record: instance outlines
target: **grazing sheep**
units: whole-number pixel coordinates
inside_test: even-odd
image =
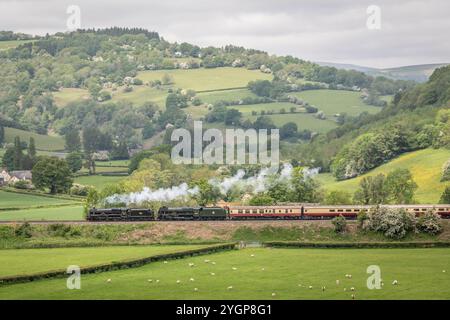
[[[353,294],[351,296],[353,301],[355,299],[355,295]]]
[[[325,291],[326,287],[324,286],[322,286],[322,291]]]
[[[148,283],[149,281],[150,283],[154,281],[152,279],[148,279]]]
[[[189,263],[189,267],[193,267],[194,265],[194,263]]]
[[[215,273],[212,272],[211,274],[210,272],[211,276],[215,276]]]
[[[233,288],[233,286],[229,286],[228,285],[227,290],[232,290]]]
[[[340,283],[340,281],[338,280],[336,280],[336,285],[339,285]]]
[[[348,291],[347,290],[347,288],[344,288],[344,292]]]
[[[167,261],[162,262],[165,264],[166,264],[169,262]]]
[[[276,293],[272,293],[273,298],[275,295],[276,297]]]
[[[198,291],[198,288],[194,288],[194,291]]]
[[[312,289],[314,287],[310,285],[309,288],[310,289]]]
[[[353,287],[350,288],[351,291],[355,291],[355,288]]]
[[[176,281],[177,285],[178,284],[182,282],[179,280]]]
[[[299,287],[302,287],[302,284],[298,284]]]
[[[265,268],[260,269],[263,271],[265,271]]]
[[[207,259],[204,260],[205,263],[209,263],[211,261]]]
[[[105,280],[109,283],[113,280],[110,279]]]
[[[196,280],[194,278],[190,278],[190,279],[188,280],[192,282]]]
[[[256,255],[252,254],[249,256],[253,257]]]
[[[351,273],[350,275],[349,273],[348,278],[351,279],[352,277]]]
[[[156,283],[159,283],[160,281],[161,280],[156,280]]]
[[[442,270],[443,273],[447,272],[445,271],[447,270]]]
[[[236,267],[232,267],[232,271],[233,269],[234,271],[238,269]]]
[[[215,262],[211,262],[212,265],[215,265],[217,263]]]
[[[392,283],[392,285],[397,285],[398,283],[397,279],[396,281],[395,279]]]

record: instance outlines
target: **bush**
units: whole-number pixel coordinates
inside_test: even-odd
[[[444,164],[442,168],[442,172],[441,181],[449,181],[450,179],[450,160],[447,160]]]
[[[428,210],[426,213],[419,218],[417,224],[417,228],[422,232],[427,233],[433,235],[440,233],[442,229],[441,218],[434,210]]]
[[[72,195],[81,196],[87,196],[91,187],[83,185],[78,184],[74,184],[71,188],[70,190],[70,194]]]
[[[372,231],[379,232],[383,233],[386,237],[394,239],[401,239],[405,237],[408,232],[415,230],[416,224],[416,219],[414,215],[405,211],[404,209],[394,209],[382,207],[376,207],[371,209],[368,215],[368,221],[367,228]]]
[[[32,228],[30,224],[31,223],[25,222],[15,229],[15,236],[20,237],[27,238],[31,238],[32,236]]]
[[[332,223],[334,226],[334,231],[337,233],[341,233],[345,232],[347,224],[346,219],[341,215],[339,215],[339,216],[332,219]]]
[[[15,182],[13,186],[14,188],[19,189],[28,189],[30,187],[30,183],[28,181],[24,180],[20,180],[16,182]]]

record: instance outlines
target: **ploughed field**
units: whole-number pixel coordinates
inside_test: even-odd
[[[249,248],[241,250],[236,250],[169,261],[151,263],[141,267],[81,276],[81,290],[67,290],[66,279],[41,280],[34,282],[0,287],[0,299],[339,299],[350,300],[353,293],[357,299],[450,299],[450,249],[286,249]],[[370,274],[366,274],[367,266],[376,265],[380,267],[384,286],[378,290],[368,290],[366,283]],[[395,279],[399,284],[393,285]]]

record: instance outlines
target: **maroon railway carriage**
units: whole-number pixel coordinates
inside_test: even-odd
[[[302,206],[283,206],[232,206],[228,207],[229,213],[229,219],[239,220],[262,219],[301,219],[302,213]]]

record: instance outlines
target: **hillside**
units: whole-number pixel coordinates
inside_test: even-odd
[[[326,190],[343,190],[353,194],[357,189],[362,178],[369,176],[373,176],[382,173],[386,175],[393,170],[401,168],[410,170],[414,180],[417,184],[418,188],[415,194],[418,203],[437,203],[447,183],[440,181],[442,165],[450,158],[450,150],[446,149],[425,149],[404,154],[393,160],[372,170],[367,173],[356,178],[343,181],[336,181],[330,173],[320,174],[316,177]]]
[[[362,72],[372,76],[382,76],[398,80],[412,80],[418,82],[426,82],[435,69],[449,64],[448,63],[428,64],[406,66],[387,68],[374,68],[351,64],[346,64],[327,62],[317,62],[319,65],[324,66],[334,67],[338,69],[350,70],[354,70]]]

